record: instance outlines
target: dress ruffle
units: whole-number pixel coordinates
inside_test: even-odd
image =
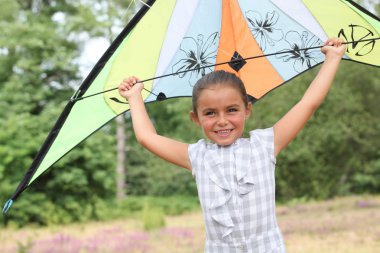
[[[231,187],[223,175],[223,166],[217,150],[217,145],[213,144],[209,144],[207,148],[211,149],[205,154],[205,168],[208,176],[211,181],[223,190],[218,192],[218,194],[212,202],[209,208],[209,212],[213,220],[224,227],[222,237],[225,238],[232,233],[235,225],[231,217],[228,206],[228,202],[232,197],[232,192]],[[251,150],[249,140],[239,139],[240,143],[232,144],[231,148],[233,148],[234,159],[237,183],[237,191],[240,196],[245,195],[254,190],[254,179],[251,166],[250,157]]]

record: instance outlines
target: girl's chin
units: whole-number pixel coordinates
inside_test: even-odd
[[[227,138],[225,139],[220,138],[216,139],[211,139],[212,142],[220,146],[228,146],[232,144],[236,141],[236,138]]]
[[[216,144],[220,146],[228,146],[236,142],[237,139],[241,137],[242,136],[236,136],[236,132],[233,130],[231,130],[227,135],[221,134],[219,134],[215,132],[213,132],[208,135],[207,134],[207,139]]]

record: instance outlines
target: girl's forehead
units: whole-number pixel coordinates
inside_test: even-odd
[[[215,86],[204,88],[199,95],[198,104],[198,106],[209,104],[215,104],[213,103],[221,104],[240,103],[244,103],[244,102],[240,93],[238,90],[232,87],[228,86],[217,86],[213,85]]]
[[[200,93],[201,95],[204,91],[219,92],[232,91],[238,93],[240,93],[238,89],[237,88],[232,86],[233,85],[228,85],[216,83],[208,86],[201,89]]]

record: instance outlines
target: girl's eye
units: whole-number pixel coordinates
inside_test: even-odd
[[[229,107],[228,112],[236,112],[239,110],[235,108],[230,108]]]
[[[207,116],[213,116],[215,113],[212,111],[207,111],[207,113],[206,111],[204,115]]]

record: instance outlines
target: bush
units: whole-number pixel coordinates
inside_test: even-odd
[[[92,220],[109,220],[136,217],[141,217],[142,214],[146,215],[145,222],[155,224],[155,221],[160,219],[160,216],[171,215],[177,215],[196,210],[200,210],[199,202],[197,196],[177,196],[165,197],[143,196],[130,196],[125,200],[118,202],[114,200],[110,200],[106,201],[95,197],[87,201],[78,202],[68,196],[61,201],[67,201],[62,205],[57,205],[57,203],[49,201],[43,194],[31,194],[27,192],[23,198],[18,199],[8,213],[4,216],[0,215],[0,225],[9,225],[17,227],[21,227],[30,223],[40,226],[45,226],[57,224],[66,224],[76,222],[84,222]],[[153,210],[152,213],[146,213],[147,208]],[[149,228],[156,225],[147,225]]]
[[[165,215],[162,209],[157,207],[153,208],[150,206],[149,201],[145,200],[142,216],[142,220],[144,229],[148,231],[151,230],[160,228],[165,227]]]

